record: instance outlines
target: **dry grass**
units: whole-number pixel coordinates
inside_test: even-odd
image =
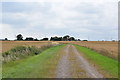
[[[53,46],[51,45],[45,45],[47,46],[43,46],[40,48],[33,46],[28,47],[22,46],[20,46],[13,48],[10,50],[6,52],[2,53],[3,61],[3,63],[7,63],[8,62],[17,60],[25,58],[29,56],[32,56],[40,54],[45,50]]]
[[[4,52],[8,51],[13,48],[17,46],[34,46],[39,47],[51,44],[57,44],[49,41],[0,41],[1,44],[2,42],[2,48],[0,48],[0,52]]]
[[[118,42],[117,41],[113,42],[115,41],[75,41],[77,42],[73,41],[63,41],[59,43],[71,43],[75,44],[89,48],[98,52],[106,56],[112,57],[113,58],[118,59]]]
[[[70,47],[69,52],[69,59],[71,67],[70,71],[72,72],[71,75],[72,73],[72,78],[90,78],[88,75],[87,71],[86,73],[85,71],[81,66],[83,65],[78,61],[76,56],[74,52],[72,47]]]
[[[118,42],[109,42],[105,41],[107,42],[101,42],[97,41],[95,42],[86,42],[76,43],[76,44],[87,47],[88,48],[92,49],[98,52],[103,54],[104,55],[114,58],[116,58],[117,60],[118,54]]]
[[[117,59],[118,57],[118,42],[108,41],[57,41],[59,42],[52,41],[0,41],[1,42],[2,42],[2,50],[0,50],[0,52],[3,51],[1,52],[5,52],[9,50],[14,47],[23,45],[26,46],[34,46],[39,47],[50,44],[67,43],[65,44],[70,43],[80,45],[85,47],[90,48],[98,52],[103,54],[104,55]]]

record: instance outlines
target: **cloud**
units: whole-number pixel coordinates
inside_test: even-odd
[[[13,32],[13,35],[18,34],[17,30],[19,29],[19,32],[24,34],[26,36],[32,35],[33,36],[37,35],[39,36],[35,36],[40,38],[40,36],[44,37],[45,36],[49,37],[52,35],[61,35],[70,34],[78,38],[84,38],[87,36],[91,36],[94,41],[95,40],[102,38],[99,36],[103,36],[104,37],[110,35],[108,36],[112,36],[116,38],[117,34],[116,35],[117,29],[117,19],[118,15],[117,6],[117,0],[116,1],[111,0],[107,1],[109,0],[102,1],[104,0],[100,0],[100,2],[96,2],[92,0],[88,2],[86,2],[79,0],[74,1],[72,0],[66,1],[61,1],[57,2],[53,0],[51,1],[53,2],[47,1],[43,1],[41,0],[41,2],[3,2],[2,6],[3,8],[3,22],[4,26],[7,25],[7,30],[5,29],[3,29],[4,33],[3,31],[3,37],[7,36],[4,32],[9,32],[9,33]],[[93,34],[94,36],[93,38],[92,36]],[[34,33],[36,34],[31,34]]]
[[[0,38],[2,39],[6,37],[11,38],[15,38],[13,36],[16,34],[13,32],[14,30],[11,25],[7,24],[0,24],[1,31]]]
[[[13,25],[5,24],[0,24],[0,28],[2,29],[2,33],[0,35],[0,39],[3,39],[7,37],[9,39],[13,39],[11,40],[16,39],[16,35],[21,34],[24,36],[24,40],[25,38],[26,37],[31,37],[40,39],[48,35],[48,34],[45,33],[41,31],[39,33],[39,30],[35,30],[32,28],[25,28],[17,29],[13,28]]]

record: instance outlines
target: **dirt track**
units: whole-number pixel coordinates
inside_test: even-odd
[[[81,53],[78,52],[76,48],[72,45],[67,45],[62,52],[64,53],[61,54],[62,56],[59,62],[56,74],[57,74],[56,77],[59,78],[103,78],[103,75],[101,74],[91,65],[89,63],[84,57],[82,57]]]

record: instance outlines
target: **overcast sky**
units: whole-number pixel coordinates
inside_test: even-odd
[[[41,38],[45,37],[58,36],[62,36],[67,35],[67,34],[76,38],[84,39],[95,40],[106,40],[117,39],[118,35],[118,1],[116,0],[70,0],[56,0],[58,1],[52,0],[39,0],[39,2],[36,0],[34,0],[34,2],[31,0],[22,0],[19,2],[15,1],[17,0],[12,0],[8,2],[6,1],[8,0],[3,0],[2,3],[0,3],[2,5],[0,9],[2,9],[0,13],[0,16],[2,16],[2,20],[0,24],[0,28],[2,28],[2,32],[0,35],[0,39],[2,39],[6,38],[14,40],[16,35],[18,34],[22,34],[24,38],[27,37],[31,37],[40,39]]]

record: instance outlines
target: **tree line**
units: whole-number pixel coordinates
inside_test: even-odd
[[[23,35],[21,34],[19,34],[17,35],[15,40],[20,41],[49,41],[47,40],[54,41],[82,41],[79,39],[75,39],[75,38],[68,35],[66,35],[62,37],[54,36],[56,37],[51,37],[50,39],[46,37],[42,39],[38,40],[40,39],[35,38],[35,39],[32,37],[27,37],[24,39],[23,40]],[[6,37],[5,40],[8,40]],[[86,41],[88,40],[83,40]]]

